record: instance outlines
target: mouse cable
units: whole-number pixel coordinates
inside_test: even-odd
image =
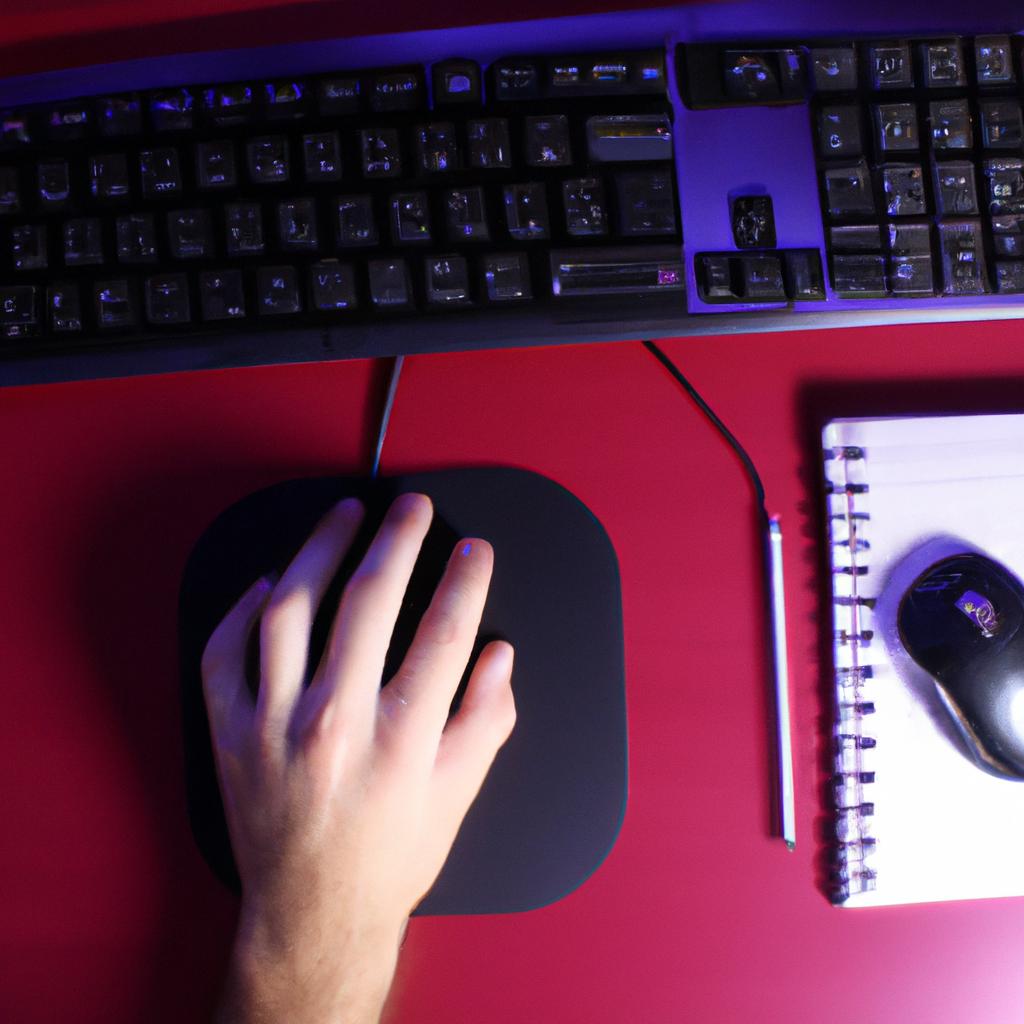
[[[737,454],[749,476],[754,489],[761,517],[766,524],[770,519],[766,506],[765,491],[760,477],[750,457],[741,444],[683,374],[678,369],[656,343],[644,339],[643,344],[666,368],[676,379]]]
[[[740,443],[697,391],[671,361],[660,347],[650,340],[644,340],[643,344],[676,379],[737,454],[749,476],[759,505],[759,516],[764,534],[764,567],[771,628],[771,646],[775,703],[776,746],[778,770],[778,813],[779,831],[790,852],[795,848],[795,794],[789,702],[788,664],[785,623],[785,603],[782,568],[782,536],[779,518],[768,515],[764,487],[751,458]]]
[[[371,479],[376,480],[378,476],[382,451],[391,414],[393,407],[399,379],[404,363],[404,355],[398,355],[394,360],[385,403],[380,423],[371,473]]]

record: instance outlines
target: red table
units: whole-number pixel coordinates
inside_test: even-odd
[[[622,834],[604,864],[582,888],[553,906],[522,915],[414,920],[402,956],[388,1019],[405,1024],[452,1022],[594,1024],[890,1022],[1017,1024],[1024,995],[1022,902],[1010,900],[857,911],[833,910],[823,896],[829,682],[817,488],[817,427],[831,413],[1022,408],[1024,325],[1011,322],[723,337],[665,342],[667,351],[751,451],[785,528],[799,843],[792,855],[770,834],[771,756],[766,635],[751,491],[736,458],[663,369],[638,342],[416,357],[406,363],[384,454],[384,473],[476,464],[519,465],[550,476],[575,492],[601,519],[615,544],[622,572],[630,748],[630,795]],[[0,391],[0,548],[4,570],[0,790],[3,794],[0,1020],[14,1022],[179,1022],[203,1019],[216,996],[236,906],[210,875],[193,844],[185,816],[175,637],[176,594],[185,557],[207,522],[236,498],[281,478],[366,470],[387,368],[366,361],[328,365],[249,369]],[[152,12],[113,7],[107,14],[125,24]]]

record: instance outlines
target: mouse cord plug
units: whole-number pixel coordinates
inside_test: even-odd
[[[766,506],[765,491],[761,480],[751,458],[741,444],[682,373],[677,368],[657,344],[645,339],[643,344],[666,368],[676,379],[736,453],[743,465],[751,481],[759,507],[759,513],[766,527],[770,519]]]

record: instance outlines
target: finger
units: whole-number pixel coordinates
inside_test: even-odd
[[[349,550],[363,520],[364,508],[357,498],[349,498],[335,505],[321,520],[290,563],[276,586],[261,620],[261,678],[256,712],[263,721],[288,721],[301,693],[308,666],[310,638],[316,614],[324,595]]]
[[[498,751],[510,735],[516,720],[515,703],[511,685],[515,649],[505,641],[495,641],[485,647],[475,665],[458,712],[450,719],[442,735],[435,763],[433,779],[437,813],[449,823],[453,835],[478,793]]]
[[[433,757],[454,696],[472,653],[486,600],[493,568],[493,549],[486,540],[464,539],[457,545],[449,559],[445,572],[418,627],[413,641],[395,677],[380,695],[382,703],[394,716],[404,734],[420,737],[428,743]]]
[[[408,493],[394,501],[360,565],[346,585],[332,629],[325,661],[318,671],[311,688],[326,687],[330,693],[318,695],[324,708],[329,703],[339,703],[339,710],[357,712],[375,707],[380,688],[386,654],[410,577],[432,517],[432,504],[426,495]],[[340,720],[347,720],[348,715],[341,713]]]
[[[229,744],[244,732],[250,725],[254,711],[254,703],[245,678],[246,650],[251,631],[271,592],[272,584],[268,578],[262,577],[249,587],[216,628],[207,642],[201,660],[201,674],[211,734],[215,747]]]

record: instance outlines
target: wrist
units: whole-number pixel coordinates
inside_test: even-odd
[[[283,1021],[293,1024],[378,1024],[397,964],[399,934],[386,937],[353,936],[333,941],[315,928],[293,941],[283,941],[243,915],[234,945],[216,1024],[260,1024]]]

